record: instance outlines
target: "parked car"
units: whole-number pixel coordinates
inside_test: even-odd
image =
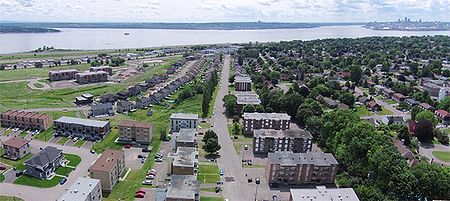
[[[216,184],[219,185],[223,185],[223,181],[217,181]]]
[[[158,158],[154,160],[156,161],[154,162],[162,162],[162,159]]]
[[[252,165],[252,161],[251,160],[247,160],[247,165]]]
[[[135,192],[136,194],[139,193],[146,194],[145,190],[141,189]]]
[[[156,174],[156,170],[155,169],[151,169],[151,170],[148,171],[151,172],[155,172]]]
[[[130,144],[126,144],[125,146],[124,144],[124,148],[129,149],[131,148],[131,145]]]
[[[220,170],[220,176],[223,176],[224,174],[224,172],[221,168]]]
[[[62,185],[67,182],[67,178],[65,177],[60,180],[60,185]]]
[[[147,174],[146,179],[152,180],[156,177],[153,175],[148,175]]]
[[[155,176],[157,174],[154,172],[149,172],[145,175],[151,175]]]
[[[252,178],[248,178],[248,183],[254,182],[253,181],[253,179]]]
[[[96,153],[95,150],[90,150],[91,155],[92,154],[95,154]]]
[[[20,171],[16,172],[16,177],[18,177],[22,175],[23,175],[24,172],[23,171]]]
[[[217,186],[215,188],[215,192],[217,193],[221,191],[221,188]]]
[[[0,165],[0,170],[6,170],[6,166],[2,165]]]
[[[140,154],[136,157],[141,158],[145,158],[145,156],[144,155],[140,155]]]
[[[141,158],[141,163],[145,163],[145,158]]]
[[[76,142],[78,139],[78,137],[74,137],[73,140],[73,142]]]
[[[145,194],[141,193],[136,193],[134,197],[137,198],[144,198],[145,196]]]
[[[141,183],[144,185],[152,185],[153,183],[153,181],[151,180],[146,180]]]
[[[258,177],[256,179],[255,177],[255,182],[258,186],[260,183],[260,178]]]
[[[248,150],[248,145],[244,145],[244,150]]]

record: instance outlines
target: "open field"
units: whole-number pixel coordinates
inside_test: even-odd
[[[0,55],[0,63],[6,63],[11,62],[8,60],[12,60],[35,59],[59,59],[64,58],[66,59],[74,57],[94,56],[98,56],[98,54],[104,53],[108,54],[127,53],[138,53],[141,51],[135,51],[134,49],[130,49],[98,50],[73,50],[59,49],[38,53],[32,52],[28,52],[9,54]]]
[[[213,163],[200,163],[199,166],[198,176],[197,180],[204,184],[208,183],[211,184],[215,184],[216,182],[220,180],[219,170],[217,164]]]
[[[362,116],[370,116],[371,114],[366,108],[365,106],[359,106],[355,107],[356,109],[356,114],[361,117]]]
[[[377,112],[378,115],[393,115],[394,113],[386,108],[384,107],[382,107],[382,111]]]
[[[48,78],[48,72],[51,71],[56,70],[73,69],[77,69],[80,71],[84,71],[88,70],[91,65],[89,64],[81,64],[77,65],[64,65],[66,66],[47,68],[49,67],[39,68],[33,68],[35,67],[17,69],[13,70],[4,70],[0,71],[0,81],[22,80],[34,78]]]
[[[449,151],[445,152],[447,151],[433,151],[432,153],[434,157],[438,158],[438,159],[446,162],[450,162],[450,153]]]

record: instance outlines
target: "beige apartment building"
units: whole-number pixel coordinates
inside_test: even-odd
[[[4,149],[4,153],[3,157],[13,160],[18,160],[24,157],[30,153],[30,147],[29,143],[30,141],[20,137],[13,137],[2,143],[3,149]]]
[[[338,163],[331,153],[316,152],[298,153],[283,151],[279,151],[277,152],[268,154],[268,159],[266,168],[267,180],[270,186],[274,187],[281,185],[291,185],[314,184],[316,185],[334,183],[334,182],[338,168]]]
[[[68,69],[64,70],[54,71],[49,71],[48,73],[49,79],[51,82],[54,81],[67,80],[71,80],[75,79],[77,73],[79,73],[79,71],[75,69]]]
[[[91,67],[89,68],[90,72],[95,72],[102,71],[106,72],[110,75],[114,74],[113,73],[112,67],[108,66],[100,66],[96,67]]]
[[[76,181],[71,185],[57,201],[100,201],[103,199],[102,194],[102,192],[100,180],[96,179],[86,178],[82,177],[78,177]]]
[[[108,80],[108,73],[103,71],[99,71],[95,72],[89,72],[77,73],[76,75],[76,79],[79,84],[85,84],[103,82],[107,82]]]
[[[253,130],[265,129],[284,130],[288,130],[290,127],[290,118],[291,118],[288,114],[284,113],[244,113],[243,118],[244,135],[245,134],[253,134]]]
[[[131,121],[125,120],[126,121],[121,121],[118,126],[119,138],[119,142],[126,143],[131,143],[135,144],[148,145],[151,143],[152,135],[152,125],[148,123],[135,121]]]
[[[118,183],[119,179],[125,168],[125,163],[124,152],[120,150],[106,150],[100,157],[89,169],[90,177],[95,179],[99,179],[101,182],[101,186],[103,191],[110,192],[116,183]]]
[[[43,130],[47,130],[51,125],[52,123],[52,119],[50,115],[31,112],[20,111],[14,110],[10,110],[1,114],[0,115],[0,123],[2,127],[9,127],[25,129]]]

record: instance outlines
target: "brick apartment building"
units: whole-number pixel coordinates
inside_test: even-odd
[[[13,110],[10,110],[1,114],[0,115],[0,123],[2,127],[11,127],[25,129],[44,130],[46,130],[51,127],[52,121],[51,115],[29,112]]]
[[[251,91],[252,80],[251,79],[249,76],[244,76],[236,75],[235,78],[234,83],[236,92],[237,91]]]
[[[101,139],[110,132],[110,123],[106,121],[101,121],[86,119],[77,118],[69,117],[62,117],[54,121],[54,127],[56,135],[62,135],[82,138],[94,140],[98,140]]]
[[[316,152],[298,153],[288,152],[276,152],[268,154],[268,159],[266,168],[267,180],[270,186],[287,185],[293,185],[312,184],[316,185],[334,183],[335,178],[338,168],[338,163],[331,153]]]
[[[288,114],[284,113],[244,113],[243,118],[244,135],[245,134],[253,134],[253,130],[263,129],[286,130],[288,130],[290,126],[289,122],[291,117]]]
[[[87,84],[92,83],[107,82],[108,80],[108,73],[103,71],[99,71],[95,72],[89,72],[77,73],[76,75],[76,79],[79,84]]]
[[[90,67],[89,70],[91,72],[97,72],[102,71],[106,72],[111,76],[113,73],[112,67],[108,66],[99,66],[97,67]]]
[[[73,80],[76,78],[76,74],[80,72],[79,71],[75,69],[65,69],[67,70],[51,71],[48,72],[49,80],[50,82],[54,81],[69,80]]]
[[[263,129],[259,130],[255,130],[253,140],[253,152],[256,154],[266,154],[270,152],[281,151],[291,151],[295,153],[304,153],[312,150],[312,136],[310,132],[305,130],[300,129],[294,130],[285,130],[287,131],[268,129]]]
[[[30,153],[30,147],[29,143],[30,141],[20,137],[13,137],[2,143],[2,145],[4,150],[4,154],[3,157],[13,160],[18,160],[24,157]]]
[[[118,141],[122,143],[134,143],[144,145],[148,145],[151,143],[152,137],[152,125],[148,123],[143,122],[133,121],[124,120],[119,123],[118,126],[119,137]]]
[[[101,186],[103,191],[110,192],[114,186],[114,185],[118,183],[120,176],[123,172],[125,168],[125,163],[124,152],[120,150],[106,150],[89,169],[88,171],[91,178],[98,179],[101,181]]]
[[[169,167],[168,174],[181,175],[194,175],[197,173],[198,165],[198,159],[199,151],[192,147],[178,147],[176,153],[170,153],[168,157],[171,158],[171,163],[170,161]]]

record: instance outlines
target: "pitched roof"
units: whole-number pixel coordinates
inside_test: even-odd
[[[17,137],[13,137],[11,138],[1,144],[8,146],[16,148],[20,148],[24,146],[29,143],[29,140],[23,139],[25,138]]]
[[[35,155],[31,158],[26,161],[25,164],[32,165],[44,166],[49,163],[53,161],[61,155],[62,151],[62,150],[55,148],[57,147],[47,146],[37,154]]]

